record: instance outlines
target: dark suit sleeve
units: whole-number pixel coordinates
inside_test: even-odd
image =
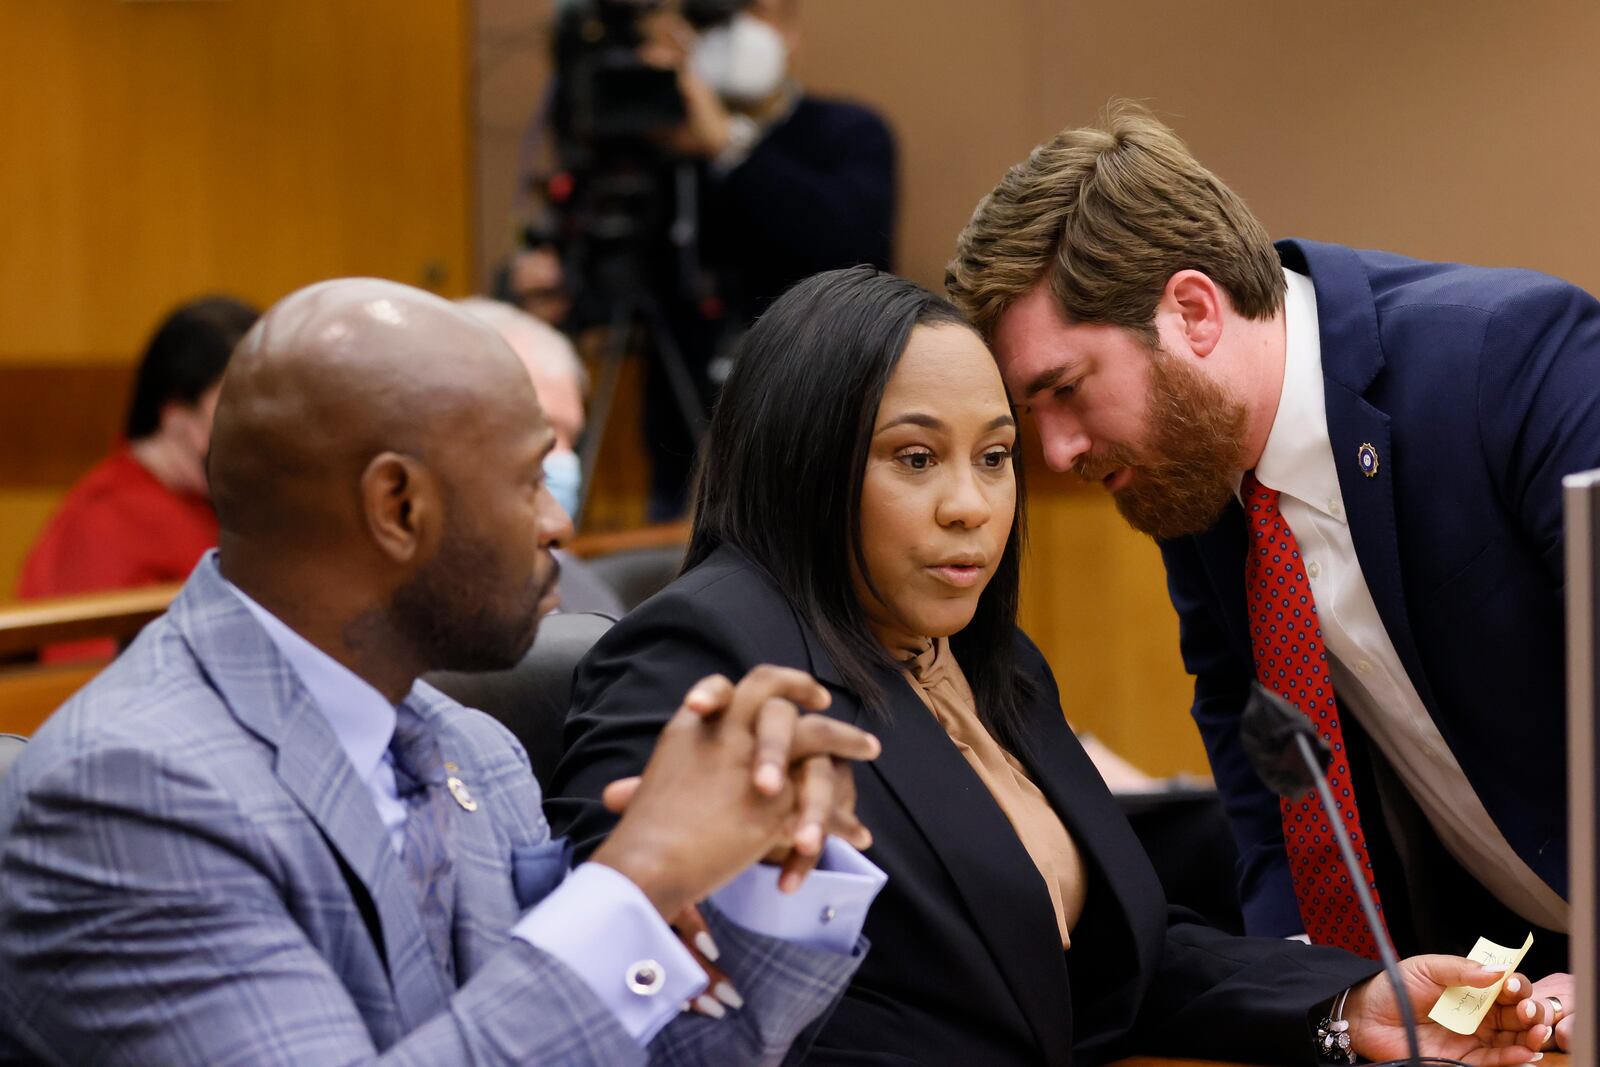
[[[1478,393],[1478,413],[1489,466],[1506,506],[1515,514],[1554,583],[1564,581],[1561,480],[1566,475],[1600,466],[1600,303],[1584,291],[1555,279],[1543,277],[1513,293],[1496,311],[1486,327]]]
[[[641,773],[655,746],[658,735],[692,685],[708,675],[723,674],[736,682],[750,666],[739,658],[739,645],[717,612],[696,607],[691,596],[674,591],[638,609],[609,630],[582,661],[575,672],[572,702],[563,737],[564,755],[546,792],[545,811],[554,832],[571,838],[578,859],[586,859],[618,821],[599,801],[602,790],[613,780]]]
[[[1192,537],[1161,543],[1170,596],[1180,620],[1180,642],[1185,667],[1195,680],[1192,714],[1197,723],[1238,849],[1239,899],[1247,933],[1264,937],[1286,937],[1304,932],[1286,859],[1279,800],[1257,777],[1239,743],[1239,722],[1253,676],[1253,665],[1241,660],[1228,641],[1218,621],[1215,600]]]
[[[883,120],[867,109],[836,102],[812,105],[829,109],[818,136],[802,139],[769,135],[721,183],[717,192],[736,208],[739,221],[800,264],[806,273],[863,263],[890,269],[895,199],[895,153],[892,135]]]
[[[1192,913],[1173,908],[1158,972],[1142,1005],[1136,1029],[1139,1051],[1153,1054],[1234,1060],[1279,1065],[1294,1063],[1314,1064],[1312,1012],[1341,992],[1379,973],[1382,965],[1340,950],[1269,938],[1233,936],[1202,924]]]

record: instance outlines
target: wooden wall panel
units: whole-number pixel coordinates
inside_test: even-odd
[[[132,363],[158,320],[176,303],[207,292],[229,291],[264,306],[302,284],[337,275],[377,275],[461,296],[470,290],[472,239],[469,0],[231,0],[205,3],[98,0],[18,0],[0,14],[0,361],[0,600],[11,595],[18,561],[56,496],[100,455],[119,428]]]
[[[221,3],[119,3],[108,0],[8,3],[0,40],[0,124],[8,157],[0,175],[0,358],[80,361],[133,352],[169,305],[204,291],[225,290],[265,303],[309,281],[344,274],[375,274],[464,293],[469,273],[466,11],[456,0],[403,0],[376,6],[356,0],[233,0]]]

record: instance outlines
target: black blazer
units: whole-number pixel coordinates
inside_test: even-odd
[[[1312,1062],[1308,1011],[1379,968],[1343,952],[1276,940],[1231,937],[1168,909],[1147,856],[1063,717],[1053,677],[1038,650],[1018,631],[1024,664],[1039,685],[1028,751],[1019,755],[1076,840],[1088,870],[1087,903],[1069,951],[1063,954],[1044,882],[992,797],[904,679],[886,668],[887,717],[876,717],[846,688],[813,634],[769,578],[737,550],[725,547],[611,628],[578,668],[563,757],[546,797],[547,816],[586,856],[615,822],[597,800],[606,782],[642,770],[659,730],[693,681],[717,671],[736,679],[763,661],[808,670],[833,691],[832,715],[873,730],[883,741],[882,757],[857,773],[858,811],[875,836],[868,857],[890,876],[864,928],[873,947],[857,977],[819,1032],[806,1062],[835,1064],[1022,1065],[1098,1062],[1138,1051],[1249,1059],[1274,1064]]]

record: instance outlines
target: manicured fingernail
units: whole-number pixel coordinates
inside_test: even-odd
[[[711,695],[708,690],[700,687],[697,687],[690,690],[685,699],[685,704],[702,705],[709,703],[711,699]]]
[[[755,783],[758,789],[770,795],[778,793],[781,788],[783,779],[781,769],[773,764],[763,764],[757,768],[755,775]]]
[[[715,962],[720,958],[720,950],[708,931],[701,931],[696,933],[693,938],[694,945],[708,961]]]
[[[741,996],[728,981],[718,981],[712,990],[718,1000],[734,1010],[738,1010],[744,1007],[744,1000]]]
[[[801,885],[803,880],[801,876],[798,872],[786,872],[780,878],[779,887],[781,892],[788,893],[792,893],[798,890]]]
[[[726,1015],[726,1008],[716,999],[708,994],[703,994],[695,1000],[695,1006],[702,1013],[715,1019],[723,1019]]]
[[[820,852],[822,844],[822,830],[819,824],[813,823],[808,823],[801,827],[795,838],[795,846],[802,852],[809,855],[814,855]]]
[[[1521,985],[1519,980],[1515,978],[1511,978],[1505,982],[1505,988],[1508,992],[1515,993],[1520,989]]]

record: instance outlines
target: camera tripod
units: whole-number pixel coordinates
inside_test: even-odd
[[[656,297],[641,288],[612,299],[607,318],[605,345],[601,353],[598,379],[591,404],[590,416],[579,454],[583,475],[577,511],[572,518],[575,526],[581,523],[592,489],[595,464],[608,429],[623,364],[629,353],[636,326],[642,328],[641,353],[648,359],[657,359],[669,382],[676,406],[697,448],[705,432],[706,418],[700,396],[682,353]]]

